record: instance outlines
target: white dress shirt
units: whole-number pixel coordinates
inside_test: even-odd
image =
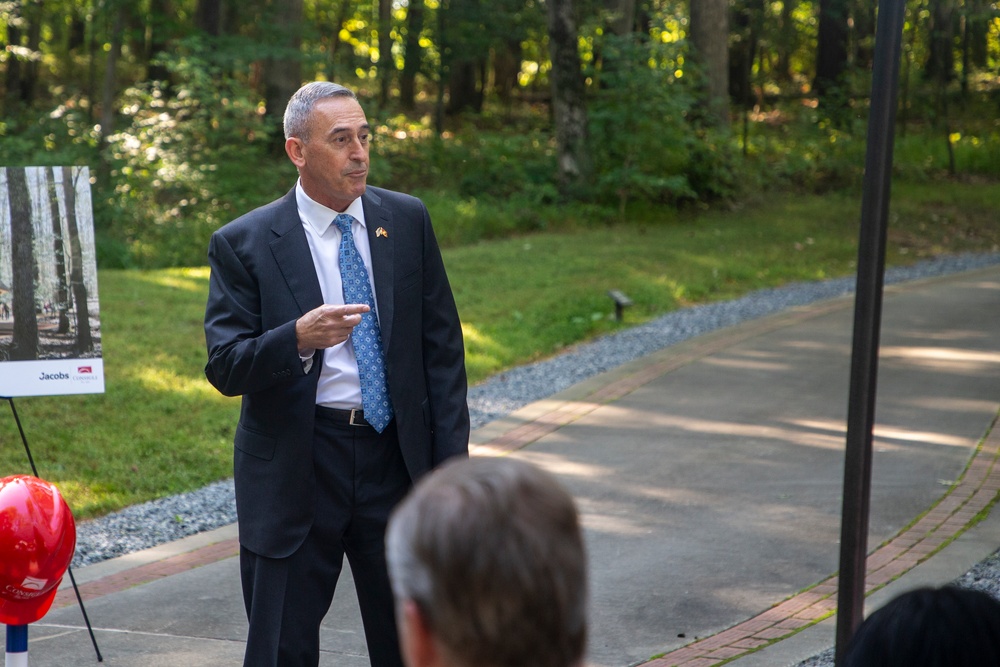
[[[333,221],[338,214],[345,213],[354,217],[351,229],[355,244],[368,272],[373,296],[375,291],[369,242],[362,203],[360,198],[354,200],[345,211],[337,212],[315,201],[306,194],[299,181],[296,186],[296,199],[299,215],[302,221],[325,304],[344,305],[343,287],[339,264],[339,250],[342,234]],[[362,402],[358,367],[351,339],[347,340],[324,351],[317,392],[317,404],[327,407],[343,409],[361,408]],[[311,368],[312,358],[302,360],[307,371]]]

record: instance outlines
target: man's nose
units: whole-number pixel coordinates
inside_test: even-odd
[[[351,141],[351,145],[350,150],[352,157],[363,156],[367,154],[366,148],[364,144],[360,138],[356,137]]]

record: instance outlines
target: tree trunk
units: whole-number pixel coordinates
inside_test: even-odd
[[[150,0],[148,24],[149,39],[146,57],[147,72],[146,79],[152,81],[165,81],[169,88],[169,71],[163,64],[155,62],[159,55],[167,50],[173,31],[169,29],[174,11],[170,0]]]
[[[20,97],[25,106],[30,106],[34,101],[37,87],[39,72],[39,53],[43,13],[43,0],[30,0],[26,7],[25,18],[27,22],[27,48],[33,56],[25,64],[23,77],[21,83]]]
[[[388,104],[393,76],[396,69],[392,52],[392,0],[378,0],[379,17],[378,40],[379,59],[377,64],[380,88],[379,99],[380,106],[384,108]]]
[[[338,6],[336,16],[327,29],[330,35],[329,42],[329,58],[328,60],[330,69],[328,76],[329,80],[336,81],[337,79],[338,66],[337,57],[340,52],[341,42],[339,34],[350,13],[351,9],[350,0],[342,0]]]
[[[968,36],[969,61],[971,66],[980,69],[986,68],[988,63],[989,28],[991,17],[991,12],[986,0],[966,0],[967,15],[966,20],[966,29]]]
[[[845,109],[847,105],[848,93],[845,89],[848,51],[848,11],[847,0],[820,0],[816,73],[814,87],[820,106],[834,112]]]
[[[423,0],[411,0],[407,8],[406,27],[406,34],[404,42],[404,64],[400,79],[400,102],[403,109],[410,110],[415,109],[416,87],[416,77],[421,67],[423,55],[423,50],[419,43],[424,24],[424,7]]]
[[[7,168],[7,176],[11,213],[12,271],[12,285],[13,337],[8,358],[15,361],[38,359],[39,336],[36,312],[34,277],[35,273],[34,236],[31,202],[24,168]]]
[[[275,129],[270,149],[277,155],[284,155],[285,140],[280,131],[282,117],[289,99],[302,84],[302,57],[300,51],[302,44],[302,0],[281,0],[270,5],[271,19],[272,23],[271,28],[275,36],[275,46],[287,54],[280,57],[268,58],[264,63],[264,107],[269,126]]]
[[[52,223],[53,243],[53,255],[56,267],[56,292],[53,306],[58,314],[58,334],[67,334],[70,326],[68,315],[69,298],[67,281],[66,250],[63,238],[58,196],[55,179],[58,167],[53,167],[47,174],[50,214]]]
[[[437,39],[440,44],[440,56],[438,60],[437,75],[437,86],[434,116],[435,133],[439,138],[444,132],[444,120],[446,79],[448,75],[451,50],[447,37],[447,10],[450,0],[440,0],[437,11]]]
[[[728,0],[691,0],[690,17],[690,36],[696,62],[700,67],[707,121],[710,125],[721,127],[729,127],[729,118],[728,7]]]
[[[780,19],[778,51],[778,65],[775,74],[781,81],[790,82],[792,78],[792,69],[791,64],[792,54],[796,51],[798,42],[798,33],[792,17],[799,0],[785,0],[782,4]]]
[[[518,84],[518,76],[521,67],[522,47],[521,40],[509,39],[496,49],[493,56],[494,70],[494,82],[497,94],[503,104],[510,105],[513,91]]]
[[[447,113],[451,115],[470,110],[478,113],[482,109],[483,93],[481,82],[478,76],[482,63],[467,59],[462,59],[451,63],[448,82],[449,99]]]
[[[853,64],[855,70],[870,70],[874,61],[874,47],[876,28],[876,4],[868,0],[855,0],[853,12]]]
[[[303,0],[281,0],[271,5],[273,25],[272,29],[276,36],[276,45],[283,49],[288,56],[268,59],[264,65],[264,84],[266,116],[270,118],[274,133],[272,140],[272,150],[277,154],[283,154],[284,139],[281,130],[281,120],[287,103],[291,96],[301,85],[301,57],[300,53],[303,16]]]
[[[548,31],[552,66],[551,74],[553,115],[557,138],[558,182],[563,196],[571,194],[583,183],[588,171],[587,158],[587,113],[585,99],[585,83],[582,75],[578,44],[578,33],[574,16],[572,0],[547,0]]]
[[[83,255],[79,235],[78,221],[75,209],[75,177],[79,177],[79,170],[75,175],[73,167],[62,167],[63,186],[70,246],[70,286],[75,304],[77,329],[76,352],[82,355],[93,351],[93,341],[90,325],[88,291],[84,280],[83,265]]]
[[[101,187],[107,187],[110,179],[110,166],[106,155],[107,139],[113,134],[116,115],[115,101],[117,86],[117,61],[121,51],[122,41],[121,35],[125,17],[123,8],[119,5],[115,10],[111,39],[111,47],[108,53],[105,69],[104,81],[102,90],[100,124],[100,147],[102,156],[98,166],[97,180]]]
[[[732,7],[730,14],[729,79],[728,84],[729,95],[733,103],[745,109],[751,109],[755,103],[752,82],[752,72],[753,62],[756,55],[760,29],[764,11],[763,0],[743,0]]]
[[[942,84],[949,82],[954,78],[955,69],[953,42],[954,44],[954,21],[955,5],[954,0],[932,0],[928,36],[928,54],[924,69],[924,79]]]
[[[212,37],[219,37],[222,33],[223,17],[223,5],[221,0],[198,0],[195,13],[195,27],[201,31]]]
[[[9,114],[21,106],[20,92],[21,92],[23,74],[20,56],[10,49],[20,47],[22,41],[20,28],[12,23],[7,25],[8,54],[5,71],[5,109]]]

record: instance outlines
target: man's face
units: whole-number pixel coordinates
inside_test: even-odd
[[[294,136],[286,141],[286,152],[299,171],[303,189],[312,199],[337,211],[342,211],[365,191],[369,165],[369,125],[360,104],[350,97],[332,97],[320,100],[313,107],[308,120],[308,137],[305,141]]]

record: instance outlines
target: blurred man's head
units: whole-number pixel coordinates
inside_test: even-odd
[[[394,512],[387,533],[387,559],[397,607],[403,654],[408,666],[445,665],[453,667],[568,667],[582,663],[586,640],[587,575],[585,551],[574,501],[552,475],[517,459],[487,457],[452,461],[424,478]]]

